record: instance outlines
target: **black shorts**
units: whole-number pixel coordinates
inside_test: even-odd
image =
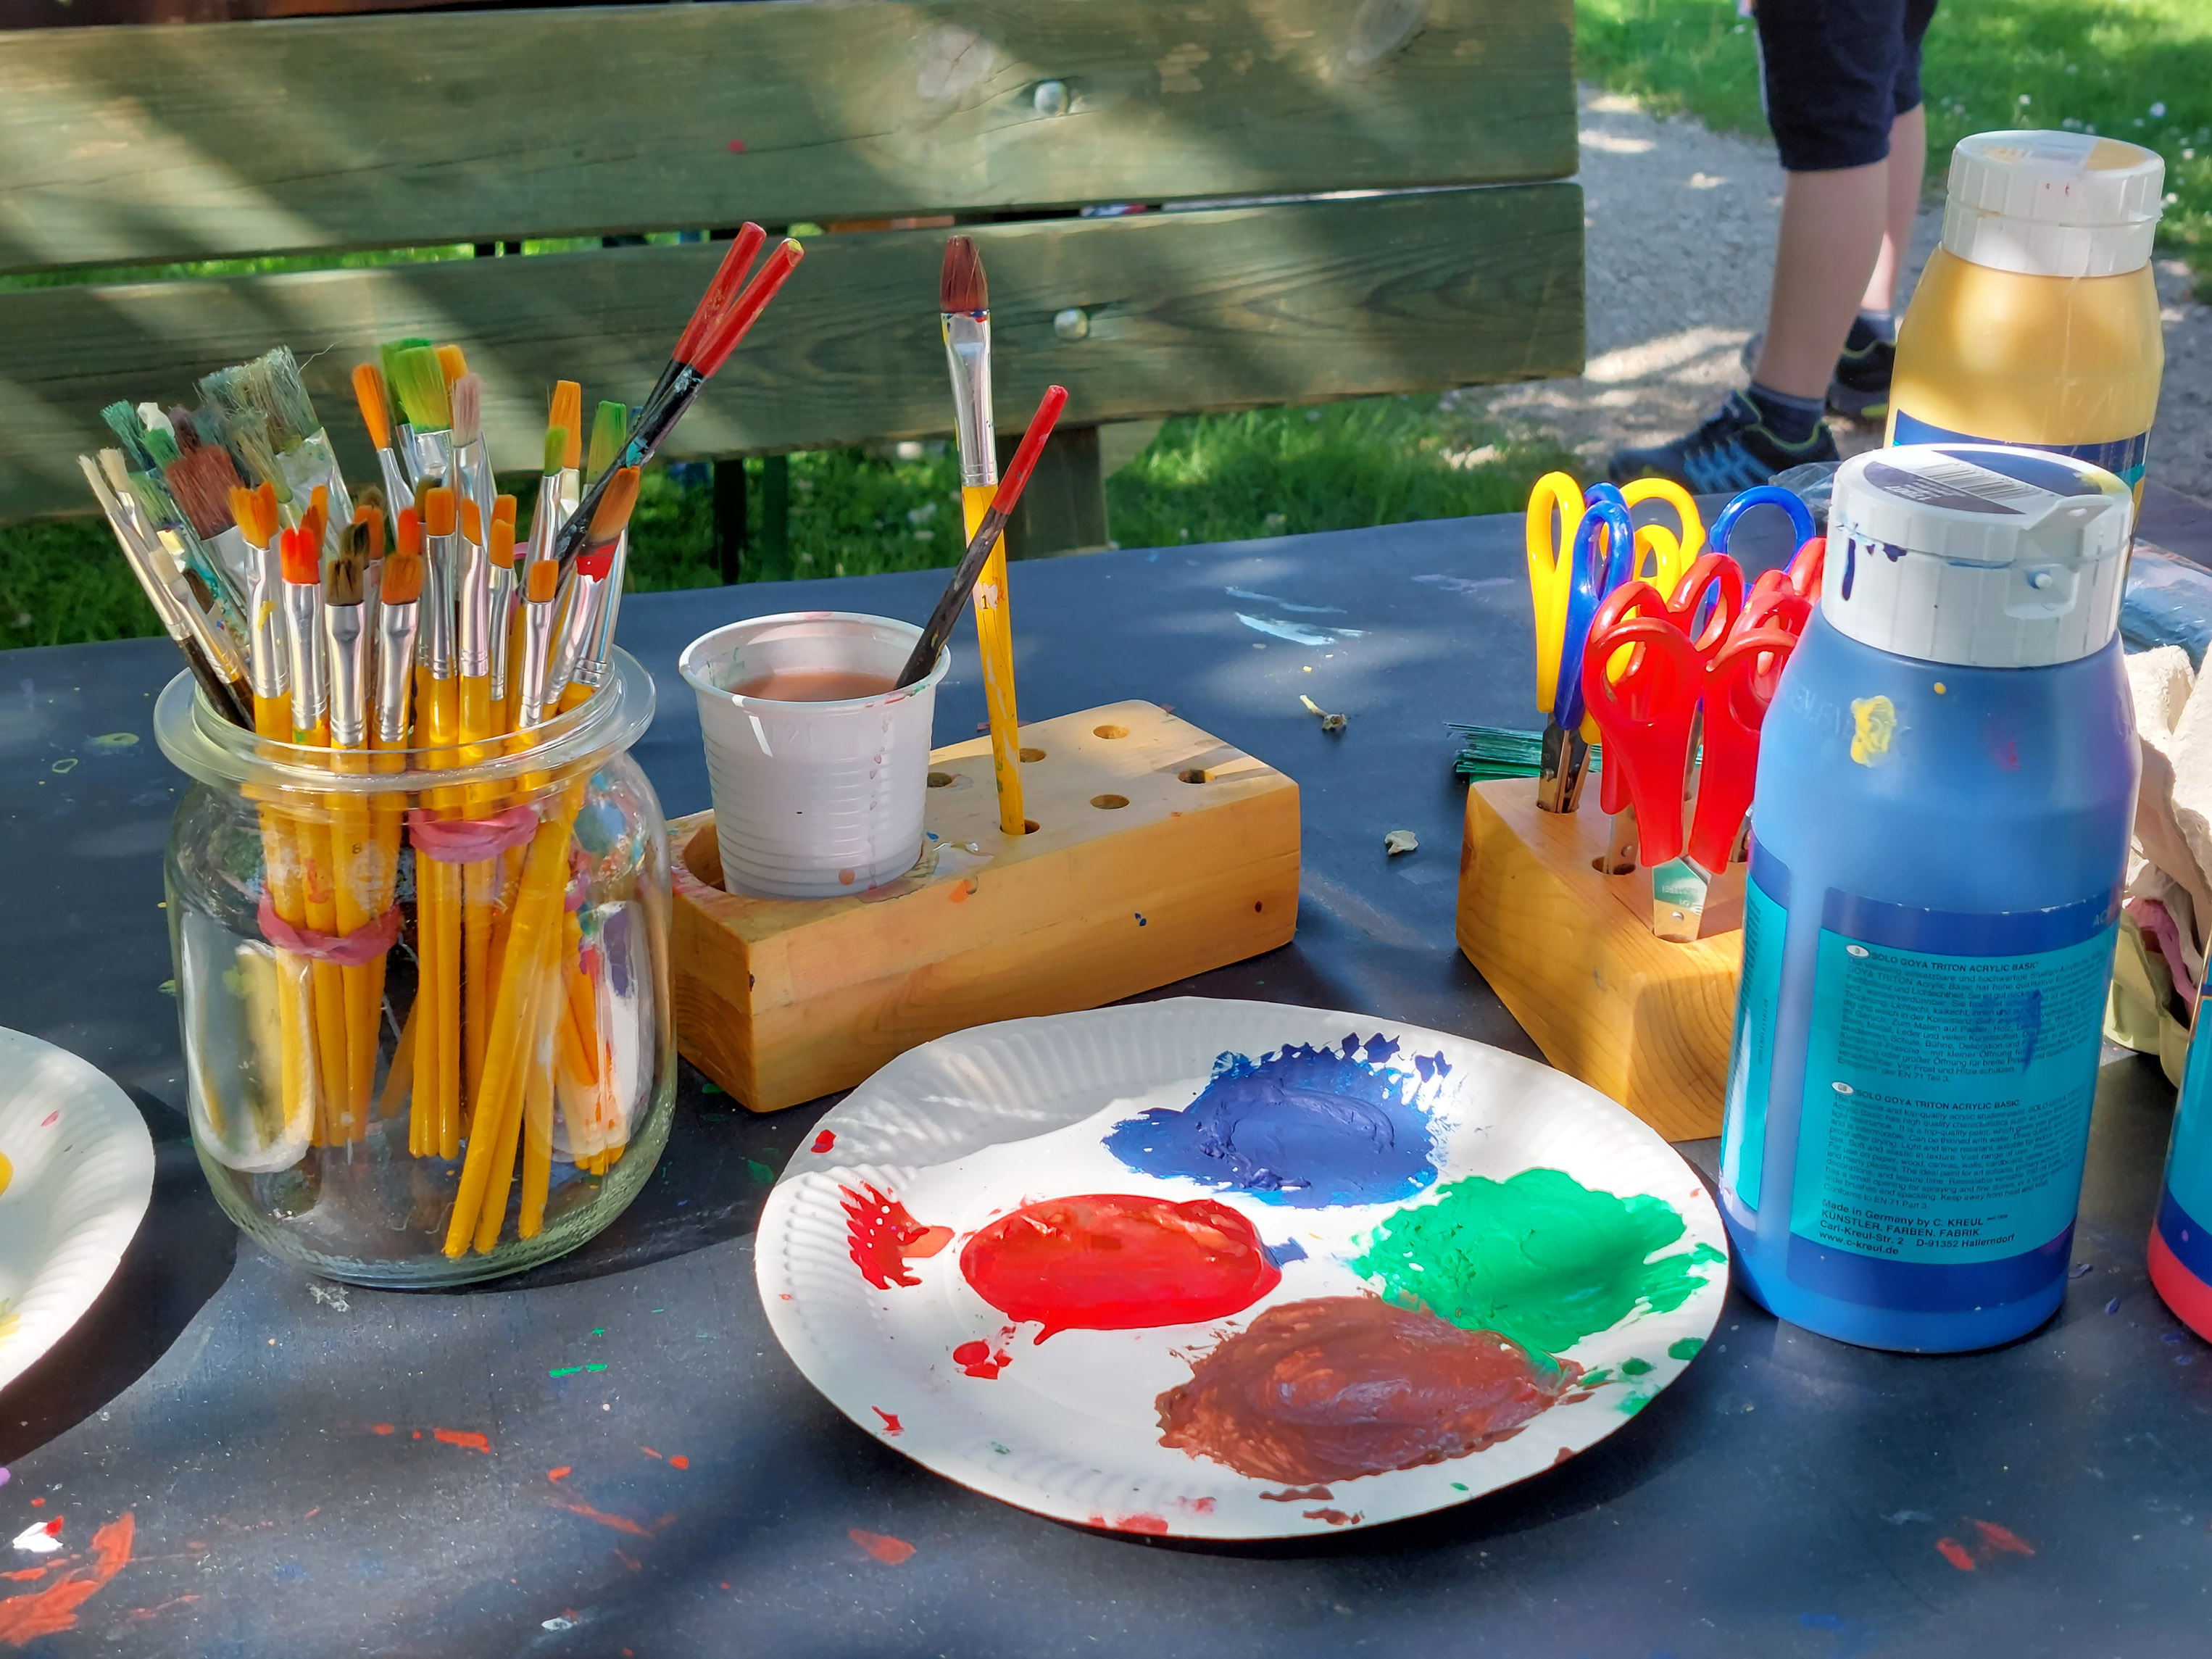
[[[1795,172],[1835,170],[1870,165],[1887,158],[1892,121],[1921,104],[1921,43],[1938,0],[1758,0],[1756,16],[1760,58],[1762,100],[1784,170]]]

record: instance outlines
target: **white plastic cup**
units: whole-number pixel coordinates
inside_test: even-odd
[[[896,676],[921,636],[921,629],[902,621],[854,613],[817,611],[768,616],[729,624],[694,640],[679,658],[678,670],[696,693],[726,890],[759,896],[808,898],[858,893],[903,875],[921,856],[935,688],[950,667],[946,653],[920,683],[903,689],[849,701],[785,702],[738,696],[729,689],[772,672],[827,669]]]

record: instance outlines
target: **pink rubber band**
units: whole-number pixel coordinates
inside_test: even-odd
[[[421,810],[410,810],[407,816],[413,844],[418,855],[447,864],[471,864],[490,859],[529,842],[538,825],[538,816],[535,807],[522,804],[482,819],[439,819]]]
[[[2151,935],[2151,941],[2166,964],[2172,982],[2186,1006],[2194,1009],[2197,988],[2189,981],[2178,924],[2166,907],[2159,900],[2140,898],[2130,901],[2125,908],[2125,915],[2137,922],[2138,927]]]
[[[398,936],[402,920],[397,905],[349,934],[337,937],[297,927],[281,919],[269,896],[264,892],[258,906],[258,921],[264,936],[278,949],[340,967],[362,966],[388,952]]]

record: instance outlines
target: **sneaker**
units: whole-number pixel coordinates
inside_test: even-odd
[[[1871,424],[1884,422],[1887,418],[1895,357],[1894,343],[1876,338],[1863,349],[1854,349],[1847,346],[1833,370],[1826,400],[1830,411],[1844,417]],[[1763,332],[1753,334],[1741,352],[1740,360],[1747,375],[1754,374],[1764,341]]]
[[[1824,421],[1802,444],[1784,444],[1761,423],[1758,410],[1742,392],[1735,392],[1712,416],[1688,435],[1665,445],[1617,451],[1608,463],[1608,477],[1616,483],[1626,483],[1644,477],[1669,477],[1695,494],[1732,494],[1765,483],[1777,473],[1794,466],[1841,459],[1832,435]]]

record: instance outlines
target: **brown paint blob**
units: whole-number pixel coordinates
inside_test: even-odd
[[[892,677],[853,670],[832,669],[794,669],[775,672],[750,678],[731,689],[732,695],[750,699],[784,702],[814,702],[857,700],[882,695],[893,689]]]
[[[1162,1444],[1216,1460],[1249,1477],[1289,1485],[1336,1481],[1467,1455],[1518,1431],[1581,1375],[1581,1366],[1532,1352],[1495,1332],[1459,1329],[1431,1314],[1363,1297],[1319,1297],[1272,1307],[1194,1365],[1192,1380],[1158,1397]]]

